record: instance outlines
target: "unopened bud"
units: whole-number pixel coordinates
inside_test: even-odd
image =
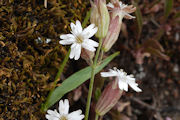
[[[136,8],[132,6],[134,5],[126,5],[121,2],[122,1],[116,0],[111,0],[112,3],[109,3],[107,4],[108,8],[109,9],[111,14],[110,13],[111,18],[109,27],[108,32],[106,38],[103,39],[103,47],[105,52],[107,52],[113,45],[117,40],[120,32],[123,18],[130,19],[135,18],[135,17],[130,15],[130,13],[133,13],[136,9]]]
[[[90,20],[92,24],[93,22],[98,28],[98,30],[96,34],[96,37],[100,38],[104,38],[106,35],[108,31],[109,23],[110,19],[108,10],[106,5],[106,1],[104,0],[95,0],[94,4],[91,0],[91,7],[92,5],[91,14]]]
[[[95,52],[90,51],[86,49],[82,48],[81,54],[81,58],[84,59],[87,63],[88,64],[90,65],[90,62],[93,58],[95,54]]]
[[[116,103],[117,103],[121,96],[123,92],[123,91],[119,89],[117,82],[116,84],[117,80],[116,80],[114,81],[113,81],[107,85],[99,99],[96,105],[96,106],[95,110],[98,115],[102,116],[106,114],[111,108],[113,108]]]
[[[108,32],[106,36],[103,40],[103,44],[102,47],[103,45],[103,50],[106,52],[110,49],[117,40],[120,32],[121,27],[121,23],[119,21],[119,16],[117,16],[113,19],[112,19],[110,23]]]

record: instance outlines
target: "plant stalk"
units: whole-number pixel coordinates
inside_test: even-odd
[[[99,45],[96,53],[96,55],[92,66],[91,77],[89,85],[88,97],[87,100],[86,109],[85,116],[85,120],[88,120],[89,113],[91,100],[92,96],[93,87],[95,74],[95,70],[96,68],[97,62],[101,48],[102,44],[102,40],[100,37],[99,41]]]
[[[57,73],[54,81],[53,84],[52,88],[48,94],[47,100],[46,101],[48,101],[48,99],[49,99],[57,84],[57,82],[61,79],[59,79],[64,69],[64,68],[68,61],[71,49],[70,47],[68,51],[68,52],[65,57],[62,64],[60,66],[58,70],[58,73]],[[44,111],[45,111],[45,108],[43,107],[40,108]],[[46,104],[46,103],[45,102],[45,104]],[[43,105],[42,104],[42,106],[43,106]]]
[[[58,70],[58,74],[57,72],[53,85],[53,89],[51,90],[54,90],[55,86],[56,88],[57,82],[58,82],[61,75],[64,69],[64,68],[68,61],[71,49],[70,47],[68,51],[68,52],[65,57],[62,64],[60,66]]]
[[[98,120],[99,116],[96,112],[95,120]]]

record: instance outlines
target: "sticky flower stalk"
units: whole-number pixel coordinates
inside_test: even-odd
[[[99,116],[96,112],[95,120],[98,120]]]
[[[97,65],[97,62],[99,55],[102,45],[102,39],[99,39],[99,44],[96,54],[95,58],[93,62],[91,74],[91,80],[90,78],[89,88],[87,101],[86,108],[85,116],[85,120],[88,120],[89,113],[91,100],[92,96],[93,87],[95,74],[95,69]]]
[[[49,93],[47,98],[46,102],[49,100],[51,95],[55,88],[57,84],[60,79],[58,78],[60,78],[66,64],[67,64],[71,49],[70,47],[68,51],[68,52],[65,57],[62,64],[59,66],[58,73],[57,73],[54,81],[53,84],[52,88]],[[41,111],[46,111],[47,108],[46,108],[43,104],[41,108],[43,110]]]
[[[70,54],[71,48],[69,48],[68,52],[65,57],[63,61],[62,66],[61,64],[58,70],[58,72],[55,78],[54,84],[53,85],[53,89],[51,90],[54,90],[55,86],[56,88],[57,82],[58,82],[61,75],[63,71],[66,64],[67,64],[68,60]]]

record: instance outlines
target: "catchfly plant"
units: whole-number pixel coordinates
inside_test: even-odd
[[[46,114],[46,118],[49,120],[82,120],[84,117],[84,115],[83,115],[81,110],[79,110],[69,113],[69,103],[68,99],[65,99],[63,103],[63,100],[60,100],[59,103],[59,112],[56,111],[58,110],[48,110],[47,113],[49,114]]]
[[[87,96],[82,96],[86,102],[85,115],[82,115],[82,111],[78,110],[71,113],[69,113],[69,104],[68,100],[60,100],[59,105],[59,113],[55,110],[48,110],[46,116],[47,120],[82,120],[83,118],[86,120],[92,119],[93,117],[97,120],[100,115],[102,117],[113,108],[119,100],[122,95],[124,91],[128,91],[128,85],[133,88],[137,93],[142,91],[138,86],[135,79],[132,75],[127,75],[127,73],[122,70],[116,69],[118,68],[111,69],[107,72],[101,72],[101,77],[115,77],[108,85],[104,86],[104,82],[98,81],[95,76],[99,72],[115,58],[119,53],[119,51],[107,57],[103,55],[108,52],[117,40],[120,32],[123,18],[129,19],[136,18],[129,13],[133,13],[136,9],[133,5],[126,5],[118,0],[109,0],[112,2],[106,5],[106,0],[94,0],[90,1],[91,5],[91,11],[87,13],[86,17],[82,25],[78,19],[76,22],[70,24],[71,32],[68,34],[64,34],[60,35],[60,39],[62,39],[58,42],[62,45],[71,45],[62,64],[59,69],[55,78],[54,89],[50,92],[48,97],[46,103],[42,105],[42,109],[46,110],[53,105],[66,94],[71,91],[77,88],[84,83],[84,84],[89,83],[88,91]],[[61,85],[57,86],[64,68],[68,60],[68,58],[78,60],[80,57],[88,63],[89,67],[83,68],[82,70],[78,71],[62,81]],[[89,18],[91,23],[91,24],[83,29],[84,25],[85,27]],[[98,42],[91,39],[94,35],[98,41]],[[105,88],[104,89],[101,95],[101,88]],[[91,108],[92,104],[93,106],[96,104],[95,108]],[[95,92],[96,97],[92,97]],[[89,82],[85,82],[85,81],[89,79]],[[94,80],[96,84],[94,88],[94,86]],[[94,112],[95,114],[91,113]],[[95,102],[96,100],[97,104]]]
[[[81,49],[83,48],[93,52],[96,50],[95,47],[98,47],[99,44],[91,39],[88,38],[90,38],[97,32],[98,28],[94,26],[96,25],[95,24],[91,24],[83,30],[82,26],[81,25],[80,20],[79,22],[77,19],[76,24],[72,23],[70,25],[72,32],[71,30],[71,34],[69,34],[61,35],[60,38],[64,40],[60,40],[60,42],[59,43],[63,45],[68,45],[73,44],[71,45],[71,49],[70,56],[68,56],[72,59],[73,57],[76,61],[77,60],[80,58],[81,53]]]
[[[101,72],[101,76],[104,77],[116,77],[117,82],[118,80],[118,85],[121,90],[129,91],[128,90],[128,85],[132,87],[136,92],[140,92],[142,91],[139,87],[138,89],[138,85],[135,81],[135,77],[134,79],[133,75],[126,75],[128,74],[121,69],[122,70],[120,70],[115,67],[113,69],[109,69],[109,72]]]

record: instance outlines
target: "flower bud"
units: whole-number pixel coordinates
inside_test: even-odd
[[[92,24],[93,22],[98,28],[98,30],[96,34],[96,37],[100,38],[104,38],[106,35],[108,31],[109,23],[110,19],[108,10],[106,5],[106,1],[104,0],[95,0],[94,4],[91,0],[91,7],[92,5],[91,14],[90,20]]]
[[[96,106],[95,110],[98,115],[102,116],[104,115],[117,103],[123,92],[123,91],[119,89],[117,82],[117,80],[113,81],[107,85],[99,99],[96,105]]]
[[[95,54],[95,52],[90,51],[86,49],[82,48],[81,57],[83,59],[87,62],[87,64],[91,65],[90,64],[91,58],[92,60]]]
[[[110,18],[110,23],[107,35],[103,40],[103,47],[105,52],[107,52],[113,45],[117,40],[120,32],[123,18],[130,19],[135,18],[135,17],[130,15],[130,13],[133,13],[136,9],[136,8],[132,6],[134,5],[126,5],[121,2],[122,1],[116,0],[111,0],[112,3],[108,3],[107,5],[109,10],[112,12],[110,12],[111,20]]]
[[[119,16],[117,16],[113,19],[112,19],[110,23],[108,32],[106,36],[103,40],[103,42],[102,46],[104,51],[106,52],[111,48],[118,38],[120,31],[121,27],[121,23],[119,21]]]

